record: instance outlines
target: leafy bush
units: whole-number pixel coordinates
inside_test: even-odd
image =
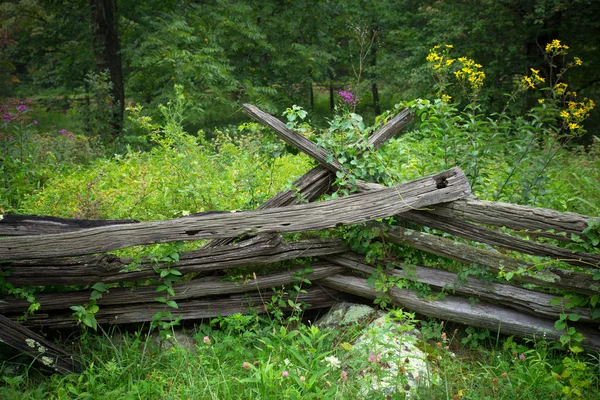
[[[143,116],[141,107],[133,106],[128,109],[130,118],[144,130],[155,145],[150,152],[135,152],[130,150],[127,154],[96,160],[90,167],[50,180],[39,195],[26,201],[24,211],[46,215],[93,218],[130,218],[144,220],[174,218],[188,213],[217,210],[252,209],[285,187],[304,172],[310,166],[307,157],[284,154],[276,158],[262,147],[262,142],[268,134],[262,129],[256,128],[246,135],[247,125],[242,132],[235,130],[216,130],[212,141],[206,140],[202,131],[196,137],[183,131],[183,115],[187,104],[183,91],[180,87],[176,99],[160,108],[164,121],[163,126],[156,125],[149,117]]]
[[[75,168],[75,165],[85,165],[96,153],[96,146],[94,138],[77,135],[70,131],[53,127],[40,126],[34,116],[31,101],[12,99],[9,103],[0,106],[3,122],[0,126],[0,206],[8,212],[21,212],[24,200],[42,188],[47,181]]]

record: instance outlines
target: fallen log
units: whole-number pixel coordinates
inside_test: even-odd
[[[262,276],[256,276],[257,280],[250,278],[242,282],[221,282],[222,277],[209,277],[172,285],[175,295],[168,298],[177,302],[205,297],[249,292],[284,286],[296,281],[300,269]],[[151,303],[158,297],[165,296],[165,292],[157,294],[155,285],[133,288],[110,288],[97,303],[99,307],[145,303]],[[90,301],[91,290],[84,290],[80,291],[36,294],[35,299],[40,304],[39,313],[46,313],[50,311],[69,309],[70,306],[84,304]],[[316,264],[312,267],[313,271],[302,275],[305,279],[316,280],[343,272],[346,268],[328,264]],[[25,313],[30,304],[26,299],[6,298],[0,304],[0,313]]]
[[[0,236],[20,236],[61,233],[102,226],[136,223],[140,221],[134,220],[98,220],[61,218],[48,216],[22,215],[12,214],[4,214],[0,220]]]
[[[574,265],[590,268],[598,268],[600,265],[600,255],[579,252],[575,252],[565,249],[520,238],[452,218],[436,215],[421,211],[410,211],[397,216],[398,219],[412,222],[471,240],[516,251],[527,254],[553,258]]]
[[[564,213],[548,209],[525,206],[499,202],[485,201],[474,198],[470,198],[437,205],[428,211],[434,214],[456,219],[487,225],[502,226],[517,230],[541,231],[530,233],[560,240],[570,241],[570,234],[581,235],[583,230],[587,228],[589,221],[599,219],[573,213]],[[567,236],[559,235],[560,231],[567,234]]]
[[[393,215],[412,209],[430,206],[437,203],[455,200],[470,195],[470,187],[464,174],[458,167],[438,174],[388,188],[362,193],[324,202],[295,205],[284,208],[221,214],[211,214],[165,221],[157,221],[93,228],[68,233],[36,236],[19,236],[12,238],[0,238],[0,260],[41,258],[75,256],[104,252],[138,245],[223,237],[232,237],[251,234],[255,235],[269,233],[289,233],[325,229],[344,224],[353,224]]]
[[[80,372],[83,370],[81,363],[73,357],[73,355],[23,326],[0,314],[0,341],[5,343],[21,352],[30,356],[46,367],[61,374],[68,374]]]
[[[92,285],[98,282],[108,283],[131,282],[157,278],[156,263],[143,259],[133,270],[127,269],[133,259],[122,259],[112,255],[91,256],[8,261],[4,265],[11,273],[6,278],[7,282],[17,286],[63,286],[67,285],[79,286]],[[303,257],[308,257],[337,254],[348,250],[340,240],[321,240],[313,239],[294,242],[283,242],[279,236],[255,237],[254,239],[237,244],[180,253],[179,261],[170,265],[183,274],[194,273],[203,273],[231,268],[272,263]]]
[[[96,321],[100,324],[122,324],[148,322],[152,321],[155,315],[160,312],[170,312],[174,318],[181,317],[182,320],[197,320],[240,313],[247,314],[251,312],[261,314],[271,310],[262,300],[268,295],[268,300],[273,292],[268,292],[264,295],[259,292],[236,295],[221,298],[211,298],[178,302],[178,309],[172,308],[157,302],[115,306],[103,307],[95,314]],[[349,297],[345,294],[332,289],[325,289],[318,287],[309,287],[305,292],[291,298],[285,296],[283,300],[291,300],[296,303],[310,304],[306,309],[315,309],[331,307],[332,305]],[[26,320],[24,324],[31,327],[39,327],[62,328],[75,326],[77,322],[70,312],[58,312],[54,313],[37,313]],[[291,311],[290,307],[283,307],[283,311]],[[8,316],[16,318],[20,315]]]
[[[554,320],[526,314],[504,307],[482,302],[473,304],[469,300],[455,296],[447,296],[442,300],[430,300],[419,298],[416,292],[406,289],[392,288],[387,293],[390,297],[393,304],[421,314],[474,327],[482,328],[508,335],[514,335],[520,337],[535,337],[557,340],[566,332],[554,330]],[[321,285],[340,291],[371,299],[375,299],[380,293],[368,286],[366,279],[348,276],[337,275],[319,280]],[[582,345],[587,349],[595,352],[600,351],[600,339],[599,330],[573,323],[569,326],[574,326],[584,337]]]
[[[558,296],[501,283],[483,281],[473,277],[460,278],[458,274],[428,267],[400,264],[402,269],[384,270],[386,274],[403,277],[411,281],[427,284],[432,288],[439,292],[469,296],[495,304],[499,304],[526,313],[556,320],[562,312],[577,313],[581,317],[579,321],[583,323],[597,323],[600,321],[592,319],[592,313],[589,308],[579,307],[565,309],[564,305],[551,306],[551,301]],[[364,257],[350,252],[321,258],[333,264],[371,275],[375,272],[374,268],[364,262]]]
[[[512,279],[521,282],[535,284],[542,287],[554,287],[560,289],[588,295],[600,294],[600,282],[592,280],[591,274],[555,268],[544,267],[542,270],[538,270],[535,265],[510,257],[441,237],[400,227],[386,231],[386,237],[390,242],[408,246],[470,265],[476,264],[489,267],[492,272],[497,273],[501,271],[514,273]]]

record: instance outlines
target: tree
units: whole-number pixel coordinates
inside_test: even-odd
[[[124,93],[123,76],[119,36],[116,0],[89,0],[91,12],[92,35],[96,69],[100,71],[108,70],[110,75],[111,85],[112,83],[111,92],[113,110],[111,124],[112,130],[111,134],[116,136],[120,134],[123,126],[124,102],[125,98]]]

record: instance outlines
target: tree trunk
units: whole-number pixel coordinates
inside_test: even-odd
[[[333,112],[335,108],[334,93],[333,85],[334,84],[330,83],[329,88],[330,104],[330,108],[331,112]]]
[[[377,47],[375,43],[371,49],[371,69],[372,67],[371,76],[371,86],[373,103],[373,107],[375,116],[379,116],[381,113],[381,109],[378,88],[376,81],[376,75],[375,70],[377,58]]]
[[[112,120],[110,122],[112,130],[111,134],[114,136],[120,135],[123,123],[124,103],[124,88],[123,81],[122,62],[120,52],[120,44],[118,32],[118,22],[116,0],[89,0],[91,11],[91,19],[96,69],[99,71],[108,70],[112,84],[111,93],[113,104]]]

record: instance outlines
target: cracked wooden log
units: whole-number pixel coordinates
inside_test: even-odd
[[[133,259],[119,258],[113,255],[92,256],[40,259],[9,261],[0,266],[9,269],[10,275],[6,278],[7,282],[17,286],[39,286],[44,285],[59,286],[72,285],[76,286],[91,285],[98,282],[108,283],[129,282],[152,279],[157,277],[155,270],[156,264],[149,260],[143,260],[132,270],[126,269]],[[216,271],[230,268],[271,263],[303,257],[308,257],[337,254],[348,250],[340,240],[309,239],[296,242],[283,242],[279,236],[269,236],[267,237],[257,237],[243,243],[180,253],[179,261],[170,265],[183,274]]]
[[[593,281],[591,274],[556,268],[545,267],[540,271],[533,264],[510,257],[441,237],[400,227],[385,231],[388,240],[394,243],[405,245],[427,252],[451,259],[470,265],[476,264],[489,267],[492,272],[497,273],[502,269],[506,272],[515,272],[521,270],[527,271],[520,274],[514,273],[513,279],[520,282],[535,284],[542,287],[551,287],[588,295],[600,294],[600,281]]]
[[[3,315],[0,315],[0,341],[30,356],[45,367],[61,374],[68,374],[81,372],[83,368],[80,362],[73,357],[73,355],[25,327],[15,322]]]
[[[61,218],[48,216],[5,214],[0,218],[0,236],[20,236],[61,233],[101,226],[125,224],[137,223],[137,220],[97,220]]]
[[[121,324],[147,322],[152,321],[156,313],[163,312],[170,312],[174,318],[180,317],[184,320],[210,318],[241,313],[246,314],[252,312],[261,314],[267,312],[268,308],[263,302],[264,295],[258,292],[249,293],[216,298],[210,298],[177,302],[178,308],[172,308],[157,302],[102,307],[95,315],[96,321],[100,324]],[[309,304],[308,309],[327,308],[338,302],[349,298],[347,294],[331,289],[326,289],[318,287],[310,287],[303,293],[292,297],[291,301]],[[62,328],[75,326],[77,322],[73,317],[71,312],[53,312],[51,313],[37,313],[26,320],[24,324],[31,327],[39,327]],[[284,311],[289,311],[290,307],[285,307]],[[20,315],[14,315],[15,319]]]
[[[289,233],[325,229],[340,225],[360,223],[397,214],[406,211],[462,198],[470,194],[470,187],[464,174],[458,167],[444,172],[388,188],[349,196],[324,202],[295,205],[283,208],[220,214],[211,214],[173,220],[157,221],[93,228],[68,233],[36,236],[20,236],[0,239],[0,260],[7,260],[77,256],[120,249],[138,245],[245,235],[251,234],[255,235],[269,233]]]
[[[275,131],[284,141],[311,157],[328,170],[334,173],[342,168],[341,164],[335,159],[328,160],[329,154],[326,150],[320,147],[305,137],[294,132],[286,127],[283,122],[269,114],[250,104],[243,104],[243,111],[259,122]]]
[[[521,337],[543,337],[550,340],[559,340],[564,331],[555,330],[553,320],[527,314],[502,306],[481,302],[473,304],[467,299],[450,295],[441,300],[430,300],[419,298],[416,292],[406,289],[392,288],[387,293],[390,297],[393,304],[417,313],[474,327],[482,328],[508,335],[513,335]],[[368,286],[366,279],[350,276],[336,275],[318,281],[322,285],[340,291],[371,299],[375,299],[380,293]],[[593,328],[580,324],[575,323],[571,324],[584,336],[582,345],[590,351],[600,351],[600,332],[597,328]]]
[[[495,304],[500,304],[526,313],[556,320],[565,310],[564,305],[551,306],[551,301],[558,296],[501,283],[488,282],[472,277],[461,278],[458,274],[432,268],[412,265],[408,266],[401,264],[402,269],[384,270],[386,274],[403,277],[410,281],[424,283],[437,291],[464,296],[470,296]],[[335,264],[370,275],[374,273],[374,268],[364,262],[364,257],[358,254],[349,252],[331,256],[325,256],[320,258]],[[593,320],[591,309],[583,306],[566,310],[570,313],[575,313],[580,315],[582,323],[596,323],[600,320]]]
[[[256,280],[252,278],[242,282],[221,282],[222,277],[209,277],[182,283],[173,284],[174,296],[170,296],[168,300],[180,301],[212,296],[251,292],[287,285],[297,280],[298,273],[305,269],[298,269],[261,276],[256,276]],[[156,292],[156,285],[133,288],[110,288],[97,303],[100,307],[120,305],[128,305],[140,303],[151,303],[156,298],[165,295]],[[42,293],[35,296],[35,301],[41,304],[38,313],[46,313],[50,311],[69,309],[70,306],[88,303],[92,290],[81,290],[83,291],[52,293]],[[343,272],[346,268],[334,265],[321,263],[312,266],[312,271],[301,276],[312,281]],[[24,299],[11,298],[4,298],[0,305],[0,313],[25,313],[31,303]]]
[[[484,227],[478,226],[452,218],[436,215],[421,211],[410,211],[397,216],[399,219],[412,222],[471,240],[492,245],[501,247],[505,249],[512,250],[527,254],[546,257],[550,257],[570,264],[588,268],[598,268],[600,265],[600,255],[578,252],[532,241],[513,236]]]
[[[571,234],[581,235],[582,231],[587,227],[590,220],[597,220],[598,218],[572,213],[564,213],[548,209],[524,206],[499,202],[485,201],[474,198],[470,198],[437,205],[428,211],[434,214],[470,222],[496,226],[504,226],[512,229],[534,231],[541,230],[541,232],[530,232],[531,234],[569,241]],[[564,232],[568,236],[559,235],[558,232]]]

